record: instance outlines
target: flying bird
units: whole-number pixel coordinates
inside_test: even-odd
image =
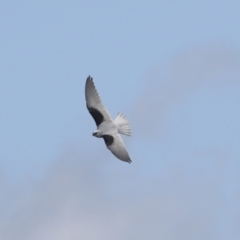
[[[125,134],[123,135],[131,136],[131,129],[128,121],[122,113],[118,113],[117,117],[113,121],[108,111],[103,104],[95,87],[92,77],[89,76],[86,81],[85,90],[86,104],[89,112],[92,116],[97,126],[97,130],[93,131],[92,135],[99,138],[103,138],[108,149],[119,159],[126,162],[130,163],[132,162],[126,149],[123,141],[120,134]]]

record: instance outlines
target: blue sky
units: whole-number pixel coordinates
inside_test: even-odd
[[[239,147],[240,137],[240,94],[240,48],[239,15],[240,3],[235,1],[129,1],[23,1],[1,1],[0,6],[0,102],[1,116],[0,187],[1,195],[0,238],[5,239],[148,239],[239,239],[240,209],[240,152]],[[132,138],[124,138],[133,161],[131,165],[119,161],[107,150],[103,141],[92,137],[95,125],[85,106],[84,85],[88,75],[92,76],[102,99],[114,118],[119,110],[129,119],[133,133]]]

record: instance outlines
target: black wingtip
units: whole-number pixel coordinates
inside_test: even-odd
[[[87,81],[92,81],[92,77],[90,75],[87,77]]]

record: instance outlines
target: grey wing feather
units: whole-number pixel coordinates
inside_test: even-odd
[[[92,77],[89,76],[86,81],[85,90],[85,95],[86,99],[87,107],[90,113],[93,115],[91,112],[91,108],[92,109],[99,111],[102,115],[104,119],[102,120],[106,121],[107,120],[112,121],[112,119],[108,111],[102,103],[98,93],[95,87]],[[96,122],[96,119],[95,120]]]
[[[116,135],[112,135],[114,139],[113,143],[111,145],[107,145],[108,149],[118,158],[123,161],[131,163],[133,161],[130,158],[128,153],[126,149],[123,141],[120,135],[118,134],[114,134]]]

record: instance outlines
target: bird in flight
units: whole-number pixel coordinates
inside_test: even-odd
[[[97,130],[92,133],[92,135],[99,138],[103,138],[108,149],[119,159],[126,162],[130,163],[132,162],[126,149],[123,141],[119,133],[124,135],[131,136],[131,129],[128,121],[123,114],[119,113],[113,121],[108,111],[103,104],[95,87],[92,77],[89,76],[86,81],[85,90],[86,104],[89,112],[92,116],[97,126]]]

